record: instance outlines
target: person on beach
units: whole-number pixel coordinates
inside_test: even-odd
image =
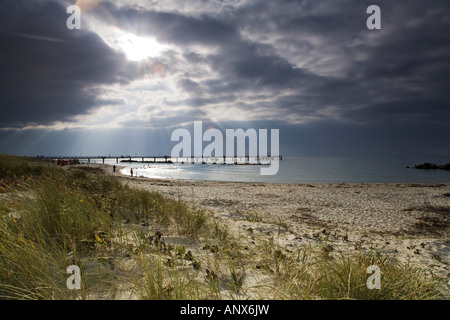
[[[133,169],[131,167],[130,174],[131,172],[131,177],[133,177]]]
[[[116,170],[116,166],[114,165],[113,165],[113,172],[114,174]]]

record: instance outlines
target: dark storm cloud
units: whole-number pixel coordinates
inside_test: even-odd
[[[171,43],[182,46],[198,44],[212,46],[221,46],[233,41],[240,35],[235,26],[226,22],[204,14],[197,17],[187,16],[179,13],[150,11],[132,8],[118,9],[113,2],[105,4],[109,11],[117,18],[116,23],[122,28],[133,30],[134,33],[141,35],[149,34],[155,37],[162,43]]]
[[[0,127],[20,127],[29,123],[48,124],[54,121],[64,121],[73,116],[86,113],[91,107],[113,102],[99,100],[91,86],[103,84],[122,83],[129,81],[130,77],[126,72],[124,57],[112,51],[96,34],[66,29],[67,12],[65,7],[56,2],[42,1],[1,1],[0,6],[0,96],[1,102]]]
[[[238,47],[226,48],[219,54],[210,56],[210,62],[214,70],[219,71],[224,78],[224,82],[239,82],[243,89],[261,90],[267,88],[278,89],[301,88],[306,86],[308,82],[317,81],[317,76],[302,69],[294,69],[292,65],[286,60],[276,55],[262,54],[258,53],[259,45],[250,45],[246,43],[239,43]]]
[[[184,90],[189,92],[193,92],[198,93],[202,91],[199,84],[191,79],[183,78],[178,81],[178,86]]]
[[[142,35],[153,35],[161,42],[187,49],[182,55],[187,63],[204,63],[220,77],[215,79],[195,79],[195,73],[189,78],[181,76],[177,85],[191,96],[185,102],[194,107],[216,104],[219,97],[239,93],[254,93],[262,90],[274,96],[273,100],[266,103],[283,110],[288,114],[297,113],[301,115],[332,106],[336,117],[363,122],[377,110],[388,115],[378,118],[393,120],[388,108],[376,107],[398,103],[405,112],[402,119],[418,119],[420,100],[446,110],[449,64],[450,36],[442,31],[450,28],[445,12],[450,6],[444,1],[380,1],[376,2],[382,9],[382,30],[370,31],[364,26],[367,16],[365,10],[371,2],[350,0],[336,1],[256,1],[212,15],[203,14],[185,15],[180,12],[163,12],[132,8],[118,8],[112,1],[104,3],[119,26]],[[2,66],[1,90],[5,104],[17,106],[2,118],[3,126],[19,118],[22,123],[31,122],[45,123],[87,111],[93,104],[96,93],[87,91],[90,85],[129,81],[123,57],[115,53],[94,34],[69,31],[64,27],[66,17],[65,8],[53,2],[34,2],[10,1],[2,19]],[[298,90],[297,102],[280,95],[284,90]],[[194,44],[213,50],[209,53],[199,54],[188,48]],[[311,66],[295,67],[291,60],[312,59]],[[321,72],[321,65],[337,66],[337,73]],[[180,61],[173,60],[172,69],[182,72]],[[288,43],[291,53],[285,54],[277,50]],[[43,37],[62,41],[44,41]],[[245,33],[253,35],[254,39],[246,38]],[[406,107],[413,100],[414,106]],[[19,91],[29,93],[20,96]]]
[[[438,125],[439,124],[443,125],[448,124],[448,119],[450,119],[450,109],[448,106],[446,101],[428,101],[424,100],[416,101],[405,98],[404,100],[387,102],[378,104],[372,104],[367,107],[359,109],[353,109],[350,111],[343,113],[344,118],[351,121],[352,120],[365,123],[398,123],[421,124],[425,123]]]
[[[424,122],[436,123],[435,117],[447,115],[450,98],[447,88],[450,84],[449,72],[450,36],[445,30],[450,30],[450,20],[447,15],[450,5],[444,0],[425,1],[376,1],[382,10],[382,30],[367,30],[366,25],[366,8],[373,2],[352,0],[334,1],[250,1],[245,5],[209,16],[201,13],[185,16],[181,13],[172,13],[131,9],[120,10],[123,21],[139,32],[156,36],[159,41],[176,45],[182,48],[197,45],[214,49],[209,53],[199,54],[189,51],[182,54],[187,63],[205,64],[220,76],[215,79],[195,79],[195,74],[189,79],[180,79],[177,85],[192,97],[184,102],[194,107],[216,104],[217,100],[230,94],[250,94],[263,91],[273,96],[272,101],[265,101],[266,107],[279,109],[282,115],[314,115],[326,118],[331,115],[322,111],[331,107],[333,120],[359,123],[379,121],[415,123],[420,119]],[[312,61],[301,67],[295,66],[291,60]],[[289,99],[282,93],[287,90],[296,90],[298,94],[289,94]],[[244,105],[249,106],[252,101],[246,101]],[[288,53],[279,48],[288,48]],[[440,117],[439,122],[446,122]]]
[[[182,48],[197,45],[216,50],[217,54],[209,54],[203,56],[191,51],[183,53],[184,58],[190,63],[207,63],[215,72],[220,72],[223,79],[222,84],[226,82],[231,83],[230,91],[238,88],[259,90],[265,86],[276,88],[282,88],[301,85],[303,81],[309,81],[316,76],[302,69],[294,69],[290,63],[281,57],[275,55],[269,46],[248,41],[242,38],[237,26],[237,21],[229,20],[225,17],[210,17],[202,14],[196,17],[184,16],[179,13],[173,13],[150,11],[145,11],[134,9],[120,10],[109,4],[109,10],[119,17],[118,24],[122,27],[142,35],[150,35],[155,37],[163,43],[173,44]],[[194,88],[185,86],[187,82],[181,78],[180,83],[188,91]],[[223,86],[221,91],[227,91],[227,87]],[[217,92],[214,87],[208,91]]]
[[[254,112],[258,121],[266,115],[273,125],[297,135],[308,136],[308,131],[313,138],[301,140],[303,145],[334,150],[354,136],[358,143],[348,145],[370,150],[367,141],[385,144],[387,140],[396,141],[382,150],[406,150],[411,142],[402,145],[409,135],[423,144],[429,136],[436,145],[450,126],[450,25],[448,0],[403,0],[393,1],[343,0],[339,1],[323,0],[277,0],[234,2],[221,11],[183,11],[191,3],[187,0],[179,10],[167,11],[145,8],[146,1],[139,7],[120,7],[113,1],[102,2],[121,29],[144,36],[151,36],[172,48],[161,58],[181,95],[163,99],[166,108],[189,106],[195,110],[182,112],[177,117],[169,113],[165,119],[163,114],[150,121],[127,119],[121,122],[123,126],[172,126],[199,119],[206,119],[211,108],[223,108],[225,115],[227,106]],[[64,26],[67,15],[64,7],[54,2],[22,1],[3,1],[0,5],[0,38],[2,45],[0,60],[1,127],[18,126],[28,123],[46,124],[88,112],[92,107],[118,102],[98,99],[98,91],[88,90],[93,86],[132,81],[138,76],[122,56],[114,52],[94,33],[68,31]],[[374,3],[382,9],[382,30],[366,29],[366,8]],[[102,19],[102,10],[91,13]],[[302,119],[309,119],[300,125],[294,123]],[[288,138],[292,147],[297,140]],[[384,133],[373,134],[378,130]]]

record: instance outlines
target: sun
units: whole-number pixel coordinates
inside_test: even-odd
[[[165,47],[157,42],[154,38],[144,37],[137,36],[133,34],[120,31],[118,33],[115,41],[117,46],[125,55],[128,60],[133,61],[139,61],[148,58],[153,58],[159,56],[163,50],[164,51]]]
[[[168,47],[158,42],[155,37],[147,36],[141,36],[136,34],[112,25],[105,25],[94,20],[92,23],[91,29],[101,37],[107,45],[116,51],[122,53],[128,61],[139,61],[160,56]]]

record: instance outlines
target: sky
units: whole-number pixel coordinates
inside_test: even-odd
[[[186,128],[192,132],[194,121],[203,121],[203,128],[236,129],[280,129],[280,154],[287,156],[419,156],[450,156],[450,2],[446,0],[203,0],[66,0],[0,0],[0,153],[23,155],[169,155],[176,143],[171,141],[171,133],[177,128]],[[381,29],[367,29],[366,22],[370,15],[366,11],[371,4],[381,8]],[[75,3],[81,10],[81,29],[69,29],[67,8]]]

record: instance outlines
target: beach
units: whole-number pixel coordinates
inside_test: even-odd
[[[7,170],[2,180],[0,229],[1,233],[0,260],[0,296],[23,297],[22,290],[27,290],[27,296],[55,299],[55,294],[62,299],[194,299],[316,300],[321,299],[448,299],[450,295],[449,259],[450,241],[449,236],[450,184],[422,183],[333,183],[293,184],[162,179],[125,175],[123,165],[114,167],[105,164],[49,165],[38,160],[5,156],[0,159]],[[73,291],[68,287],[65,273],[55,276],[47,270],[66,270],[68,265],[84,270],[83,291]],[[43,281],[48,285],[41,290]]]
[[[449,222],[450,206],[450,184],[339,183],[319,184],[284,184],[242,183],[157,179],[124,176],[116,172],[115,176],[128,186],[158,192],[175,199],[179,199],[194,206],[207,209],[214,217],[223,221],[230,225],[236,234],[245,234],[248,229],[263,237],[273,237],[281,247],[293,248],[307,244],[312,245],[323,243],[324,239],[337,251],[350,252],[357,250],[381,252],[404,263],[411,263],[419,267],[429,270],[442,277],[449,277],[450,251]],[[111,171],[108,165],[103,169]]]

